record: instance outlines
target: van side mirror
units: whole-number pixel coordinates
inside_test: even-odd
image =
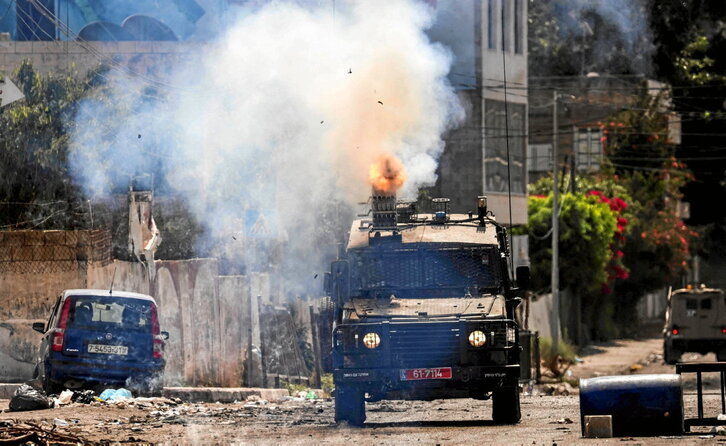
[[[45,333],[45,323],[43,322],[34,322],[32,325],[32,329],[40,333]]]
[[[520,266],[516,268],[516,277],[517,287],[523,290],[529,289],[530,285],[530,270],[529,266]]]
[[[160,334],[163,340],[168,340],[169,338],[169,333],[166,331],[161,331]]]

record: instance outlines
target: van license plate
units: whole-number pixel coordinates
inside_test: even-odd
[[[410,380],[421,380],[444,379],[452,379],[452,369],[449,367],[443,367],[441,368],[434,368],[412,369],[404,369],[400,371],[401,380],[407,381]]]
[[[118,355],[128,355],[128,347],[121,345],[115,345],[93,344],[88,344],[88,353],[96,353]]]

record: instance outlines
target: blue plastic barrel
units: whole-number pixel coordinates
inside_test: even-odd
[[[648,375],[612,376],[580,380],[580,411],[583,436],[585,427],[584,418],[589,415],[612,415],[613,436],[639,436],[678,435],[683,433],[683,397],[681,376],[677,374],[652,374]]]

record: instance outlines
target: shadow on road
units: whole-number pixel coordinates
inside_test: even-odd
[[[409,421],[373,423],[365,423],[365,428],[390,428],[413,427],[474,427],[495,426],[499,425],[491,420],[440,420],[438,421]]]

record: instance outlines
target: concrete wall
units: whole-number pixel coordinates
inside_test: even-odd
[[[637,306],[638,318],[643,321],[654,322],[659,322],[657,321],[665,322],[665,311],[667,303],[667,289],[663,289],[663,290],[647,294],[640,299]]]
[[[551,318],[553,303],[551,294],[544,294],[531,299],[529,303],[529,313],[526,326],[532,331],[538,331],[541,337],[548,337],[552,338],[554,333]]]
[[[245,373],[248,346],[252,340],[253,350],[259,351],[262,345],[259,308],[280,303],[280,291],[272,285],[268,274],[252,273],[248,276],[219,276],[217,259],[195,259],[179,261],[155,261],[156,273],[152,278],[143,263],[116,261],[107,264],[81,261],[72,262],[73,269],[48,274],[43,271],[20,273],[11,268],[0,269],[0,381],[22,381],[31,377],[36,360],[35,355],[41,336],[30,328],[34,320],[45,321],[56,298],[64,289],[75,288],[109,289],[113,281],[113,289],[138,292],[154,296],[159,304],[161,329],[170,332],[165,351],[166,362],[165,385],[239,386],[251,379],[249,384],[261,385],[263,381],[259,355],[252,355],[252,368],[249,374]],[[296,345],[274,345],[281,355],[300,355]],[[36,237],[42,237],[43,231],[37,231]],[[287,349],[296,350],[290,353],[283,353]],[[309,319],[302,311],[302,319]]]
[[[98,42],[54,41],[42,42],[0,41],[0,72],[10,73],[24,60],[29,59],[36,69],[44,73],[53,72],[58,73],[75,71],[81,75],[103,63],[148,76],[163,78],[169,74],[172,66],[192,53],[202,49],[203,45],[199,43],[183,42]]]

